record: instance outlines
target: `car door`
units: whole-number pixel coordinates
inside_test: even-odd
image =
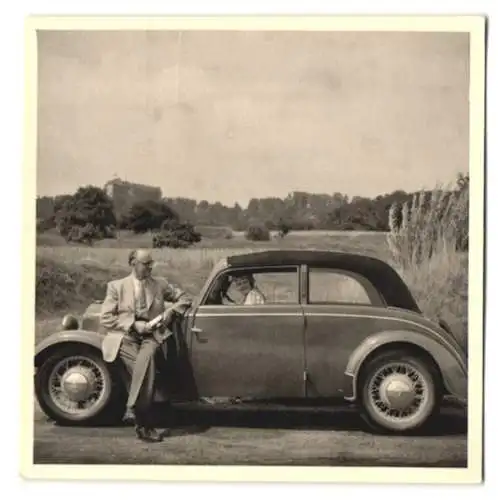
[[[301,397],[304,393],[303,375],[304,371],[304,317],[299,297],[299,274],[296,268],[251,269],[258,287],[266,297],[265,303],[254,305],[235,304],[213,305],[201,304],[195,312],[191,324],[190,346],[191,364],[199,396],[221,397],[268,398]]]
[[[307,393],[308,397],[318,397],[322,398],[341,397],[344,381],[344,373],[351,353],[367,336],[381,329],[383,325],[381,318],[377,319],[378,311],[377,307],[382,301],[375,289],[358,275],[329,268],[309,267],[303,273],[306,291],[303,301],[303,308],[306,325],[305,345],[306,349]]]

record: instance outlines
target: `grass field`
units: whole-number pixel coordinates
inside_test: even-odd
[[[215,232],[212,228],[205,228],[202,232],[203,240],[191,249],[219,249],[276,248],[285,247],[298,248],[302,246],[309,248],[343,248],[350,249],[352,245],[368,251],[378,252],[379,247],[385,246],[385,233],[378,232],[344,231],[297,231],[291,232],[283,239],[279,239],[276,232],[271,232],[271,240],[264,242],[255,242],[245,239],[244,233],[222,228]],[[95,242],[94,248],[103,248],[126,249],[140,247],[151,247],[152,238],[150,234],[135,235],[129,231],[120,231],[115,239],[109,239]],[[37,239],[37,247],[68,247],[65,241],[54,229],[38,234]],[[223,234],[231,234],[230,238],[224,237]]]
[[[280,248],[305,248],[355,252],[378,257],[393,264],[406,281],[423,311],[430,317],[443,317],[452,327],[463,344],[466,340],[467,318],[467,257],[466,253],[439,252],[430,259],[414,266],[400,266],[391,262],[391,257],[385,233],[308,231],[291,233],[284,239],[275,238],[268,242],[248,242],[240,233],[228,240],[221,238],[205,238],[198,246],[188,249],[152,249],[156,261],[155,274],[176,282],[192,294],[197,294],[213,266],[219,259],[230,254]],[[100,242],[93,247],[77,246],[61,244],[56,234],[45,233],[39,237],[37,250],[36,311],[38,319],[49,320],[70,310],[80,313],[94,298],[103,298],[107,281],[128,274],[127,257],[130,248],[151,245],[148,236],[136,236],[124,233],[118,239]]]

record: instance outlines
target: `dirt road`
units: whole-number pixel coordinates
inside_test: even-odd
[[[151,444],[139,442],[130,427],[87,428],[59,427],[48,421],[38,408],[35,409],[35,430],[34,457],[35,463],[56,464],[136,464],[219,465],[305,465],[445,467],[466,467],[467,452],[466,421],[461,410],[449,407],[444,409],[436,425],[423,435],[412,437],[397,437],[373,435],[365,432],[356,414],[345,408],[312,412],[268,412],[263,415],[244,410],[220,411],[207,411],[195,414],[179,412],[176,416],[177,425],[172,435],[160,443]]]

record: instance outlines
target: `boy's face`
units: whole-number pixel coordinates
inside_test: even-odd
[[[236,290],[243,294],[246,294],[252,289],[249,278],[246,276],[236,276],[238,277],[234,277],[233,281],[234,287],[235,285]]]

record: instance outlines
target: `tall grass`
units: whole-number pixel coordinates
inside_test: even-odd
[[[121,248],[97,248],[65,245],[67,246],[37,247],[35,303],[37,316],[48,316],[70,310],[80,314],[94,299],[103,299],[108,281],[126,276],[130,271],[128,264],[129,249]],[[155,262],[154,273],[175,283],[194,295],[198,293],[215,264],[222,258],[236,253],[256,251],[258,248],[235,249],[194,248],[190,249],[151,249]]]
[[[389,215],[390,231],[387,236],[390,262],[404,279],[414,294],[423,312],[432,319],[444,319],[450,326],[462,346],[466,349],[467,343],[467,310],[468,258],[467,249],[468,227],[468,190],[452,191],[439,189],[414,196],[412,200],[402,205],[392,205]]]

